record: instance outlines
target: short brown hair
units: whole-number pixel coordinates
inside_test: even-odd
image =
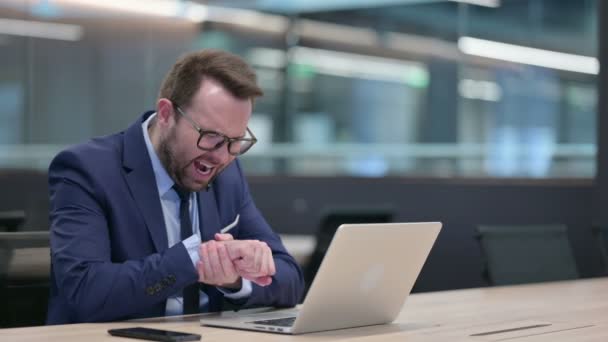
[[[206,49],[184,55],[175,63],[162,82],[158,98],[167,98],[176,105],[187,107],[200,86],[202,79],[209,77],[220,83],[233,95],[240,99],[253,99],[264,94],[257,84],[256,74],[248,64],[240,57],[225,51],[212,49]]]

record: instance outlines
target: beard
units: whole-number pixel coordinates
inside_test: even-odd
[[[174,127],[169,133],[166,138],[161,140],[159,144],[159,159],[167,172],[177,186],[187,191],[196,192],[209,188],[210,185],[220,173],[228,165],[217,166],[211,178],[206,183],[195,183],[191,182],[189,186],[187,182],[188,178],[187,173],[187,168],[192,164],[194,160],[187,162],[183,162],[183,167],[177,154],[173,148],[175,145],[177,135]]]
[[[182,189],[191,191],[193,190],[184,186],[184,170],[180,170],[179,164],[176,155],[171,147],[171,142],[175,141],[176,134],[174,129],[172,129],[167,137],[160,142],[159,147],[159,158],[166,170],[169,175],[173,180],[177,186],[181,187]]]

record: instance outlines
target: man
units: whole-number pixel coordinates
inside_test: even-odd
[[[301,297],[303,286],[302,272],[255,206],[236,156],[246,152],[257,140],[247,126],[255,97],[263,95],[256,83],[255,73],[237,56],[216,49],[187,54],[175,64],[163,81],[155,112],[147,112],[123,132],[94,139],[84,144],[69,148],[56,156],[49,167],[52,271],[52,282],[47,323],[52,324],[117,320],[221,310],[225,299],[238,307],[267,306],[294,306]],[[230,232],[221,234],[222,227]]]

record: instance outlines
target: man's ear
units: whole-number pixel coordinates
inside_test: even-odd
[[[157,101],[157,121],[162,124],[165,125],[169,123],[172,119],[173,118],[174,110],[173,105],[171,101],[165,98],[162,98]]]

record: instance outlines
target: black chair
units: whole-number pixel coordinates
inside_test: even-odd
[[[2,193],[0,193],[0,211],[9,213],[7,219],[14,222],[9,224],[9,229],[0,227],[0,231],[35,231],[40,229],[44,230],[49,228],[49,193],[47,172],[43,170],[30,169],[26,168],[0,168],[0,189],[2,189]]]
[[[557,225],[540,225],[500,226],[482,225],[477,227],[478,237],[485,260],[485,267],[484,274],[490,285],[504,285],[563,280],[580,278],[575,261],[567,235],[566,225]]]
[[[50,264],[49,231],[29,231],[25,232],[0,232],[0,304],[0,328],[40,325],[45,324],[49,292],[50,278]]]
[[[25,220],[25,212],[21,210],[13,210],[11,211],[0,211],[0,231],[7,231],[14,232],[22,225]]]
[[[332,239],[340,225],[347,223],[387,223],[392,221],[393,214],[390,210],[382,209],[337,209],[328,212],[323,217],[321,221],[320,226],[316,234],[316,245],[304,271],[305,285],[305,292],[306,294],[318,270],[330,244]]]
[[[593,234],[598,244],[602,259],[601,262],[602,262],[603,270],[604,275],[608,275],[608,226],[594,226],[592,229]]]

